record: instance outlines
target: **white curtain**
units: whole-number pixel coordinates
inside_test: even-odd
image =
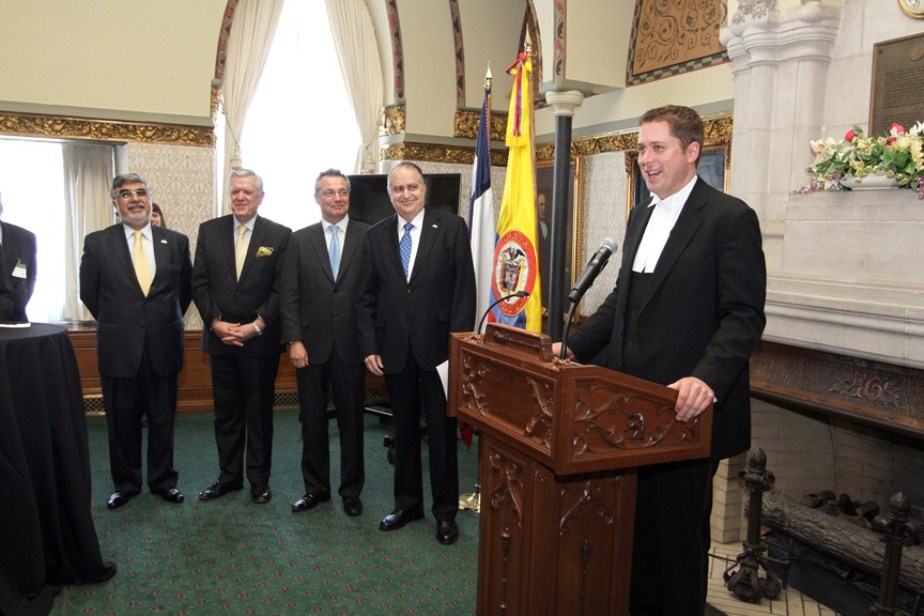
[[[241,166],[242,160],[239,139],[244,127],[247,111],[257,86],[270,48],[284,0],[241,0],[237,6],[229,36],[222,88],[222,105],[226,120],[223,172],[223,212],[229,212],[227,189],[230,169]]]
[[[66,211],[65,218],[65,299],[63,320],[92,321],[92,316],[79,299],[79,265],[82,257],[83,239],[87,234],[114,224],[114,212],[109,194],[111,183],[114,176],[114,155],[112,146],[100,145],[64,144],[62,148],[64,172],[65,198]]]
[[[384,98],[381,62],[372,21],[366,3],[362,0],[325,0],[332,33],[347,91],[350,98],[363,143],[357,158],[356,171],[363,173],[373,173],[378,159],[378,125]]]

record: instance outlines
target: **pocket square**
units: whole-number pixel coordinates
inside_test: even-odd
[[[263,257],[270,256],[274,253],[274,248],[269,246],[260,246],[255,254],[257,258]]]

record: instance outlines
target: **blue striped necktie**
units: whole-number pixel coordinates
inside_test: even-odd
[[[408,271],[411,253],[412,242],[411,231],[415,226],[411,223],[404,223],[404,233],[400,240],[399,247],[405,278],[408,278]]]

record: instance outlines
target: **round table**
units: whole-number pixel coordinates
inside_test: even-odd
[[[95,527],[91,515],[91,486],[87,432],[79,373],[74,352],[65,327],[47,324],[33,324],[27,328],[0,328],[0,510],[0,614],[45,613],[51,610],[57,587],[62,585],[103,582],[115,574],[115,565],[102,559]]]

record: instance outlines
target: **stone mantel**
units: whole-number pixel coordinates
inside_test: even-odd
[[[787,205],[779,267],[769,276],[767,305],[768,321],[765,339],[911,367],[924,368],[924,267],[924,243],[917,240],[924,231],[924,204],[912,190],[897,190],[827,192],[793,195]]]

